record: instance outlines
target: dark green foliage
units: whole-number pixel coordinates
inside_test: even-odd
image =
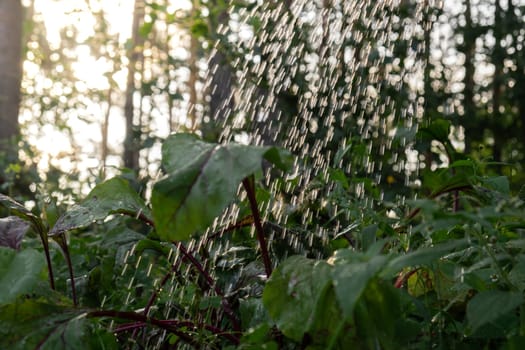
[[[105,219],[109,214],[124,214],[132,216],[141,216],[147,221],[151,216],[150,210],[146,205],[143,199],[135,192],[126,180],[119,178],[113,178],[95,187],[89,194],[81,204],[73,207],[65,214],[61,216],[50,231],[50,235],[52,236],[76,229],[87,227],[94,222]]]
[[[4,247],[0,247],[0,288],[2,292],[0,296],[0,304],[6,304],[15,300],[17,296],[26,293],[31,293],[36,287],[41,273],[44,267],[45,261],[43,255],[36,251],[31,249],[27,249],[20,252]]]
[[[48,235],[59,241],[66,258],[47,246],[55,270],[54,285],[47,285],[45,259],[34,238],[26,236],[18,250],[1,246],[0,280],[0,347],[27,349],[67,349],[193,347],[256,349],[340,349],[499,348],[511,349],[519,347],[525,333],[525,202],[512,194],[510,182],[505,176],[484,176],[484,164],[468,159],[458,159],[449,167],[423,173],[421,191],[428,197],[406,202],[405,207],[393,207],[391,203],[378,201],[373,208],[364,205],[347,190],[355,180],[366,184],[366,179],[352,179],[334,169],[326,174],[336,185],[323,205],[343,208],[349,225],[325,237],[300,229],[291,210],[286,227],[272,222],[271,212],[258,219],[250,199],[258,200],[260,210],[277,199],[258,181],[252,180],[264,160],[285,171],[290,155],[278,148],[206,143],[188,134],[170,136],[164,143],[162,165],[166,175],[153,184],[151,207],[122,176],[98,184],[85,199],[62,214],[53,226],[6,195],[0,198],[1,203],[47,241]],[[419,135],[447,143],[448,122],[438,122],[433,130],[421,129]],[[214,227],[214,221],[232,203],[239,207],[239,221]],[[277,178],[275,184],[293,189],[294,179]],[[364,189],[371,199],[378,196],[376,187],[366,185]],[[236,196],[241,182],[249,195],[245,200]],[[68,266],[72,268],[77,295],[71,293],[72,282]],[[326,177],[319,177],[315,186],[325,186]],[[327,228],[334,218],[325,213]],[[257,228],[257,238],[249,232],[252,225]],[[177,217],[178,208],[184,208],[185,214]]]
[[[66,350],[79,349],[118,349],[117,343],[113,335],[103,329],[92,324],[91,320],[86,319],[85,310],[75,309],[70,306],[48,301],[42,298],[21,298],[13,303],[0,306],[0,329],[1,338],[0,343],[4,348],[17,349],[61,349]]]
[[[157,232],[162,239],[168,241],[188,239],[196,231],[207,228],[233,199],[241,181],[248,176],[260,170],[263,159],[269,160],[284,170],[289,160],[289,156],[273,147],[257,147],[232,144],[228,145],[221,145],[204,142],[189,134],[176,134],[166,140],[163,147],[163,160],[162,165],[168,175],[154,185],[151,201]]]

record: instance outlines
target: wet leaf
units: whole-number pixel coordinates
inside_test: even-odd
[[[432,194],[432,198],[437,196],[459,188],[465,188],[471,186],[471,181],[469,176],[463,173],[459,173],[450,177],[441,178],[438,186]]]
[[[476,164],[473,160],[469,159],[460,159],[462,160],[457,160],[450,164],[449,168],[468,168],[474,170],[476,169]]]
[[[427,265],[431,263],[445,255],[464,248],[468,247],[469,243],[466,239],[462,239],[458,240],[451,240],[445,243],[436,245],[432,247],[426,247],[420,248],[413,252],[398,256],[390,261],[387,269],[395,273],[406,267],[421,266]]]
[[[523,303],[523,297],[521,293],[495,290],[491,290],[489,291],[484,291],[477,294],[468,302],[466,309],[466,317],[472,333],[476,331],[480,327],[489,323],[497,321],[497,319],[509,313],[513,312],[519,305]]]
[[[396,330],[397,326],[407,326],[407,324],[399,323],[403,321],[402,311],[398,294],[398,291],[389,284],[380,282],[375,279],[368,284],[368,286],[356,306],[355,313],[355,326],[360,339],[373,340],[378,345],[365,348],[379,348],[388,350],[404,348],[398,343],[402,336]],[[416,336],[420,328],[418,327],[415,331]],[[410,334],[410,330],[403,330],[409,332],[405,336]]]
[[[494,176],[496,177],[491,177],[484,179],[483,183],[487,187],[503,194],[510,194],[510,186],[508,178],[505,176]]]
[[[265,325],[271,322],[268,313],[264,307],[262,299],[258,298],[247,298],[245,299],[239,299],[239,309],[241,321],[244,328],[248,329],[253,327],[254,328],[260,325]]]
[[[17,202],[13,199],[3,194],[0,194],[0,204],[12,211],[16,212],[18,217],[27,217],[27,218],[36,216],[30,211],[21,204]]]
[[[3,194],[0,194],[0,204],[9,209],[11,213],[20,218],[24,220],[33,224],[35,229],[38,233],[42,233],[44,225],[39,217],[34,214],[26,208],[21,204],[17,202],[13,199]]]
[[[243,335],[241,339],[241,344],[235,349],[244,350],[278,350],[279,348],[276,342],[272,340],[271,335],[271,329],[269,325],[265,323],[260,323],[254,327],[250,327]]]
[[[93,189],[82,203],[74,206],[59,218],[57,222],[50,232],[51,236],[75,229],[86,227],[96,221],[104,219],[111,214],[125,214],[138,217],[140,214],[149,219],[151,215],[149,209],[146,205],[143,200],[130,185],[129,182],[121,178],[113,178],[98,185]]]
[[[168,138],[163,145],[162,154],[162,164],[167,173],[166,177],[155,184],[153,190],[151,199],[155,223],[158,235],[162,240],[175,241],[188,239],[192,234],[209,226],[213,221],[235,197],[239,185],[244,178],[260,170],[263,158],[282,168],[286,168],[290,159],[289,154],[272,147],[259,147],[234,144],[220,145],[203,142],[195,136],[188,134],[176,134]]]
[[[29,227],[28,223],[16,216],[11,216],[0,219],[0,246],[7,247],[14,249],[19,250],[22,240]]]
[[[282,332],[288,337],[299,342],[305,333],[309,331],[316,321],[318,314],[324,307],[322,298],[326,289],[330,286],[330,266],[324,261],[315,261],[299,256],[293,256],[281,264],[272,274],[265,287],[263,294],[263,303],[271,317]]]
[[[345,317],[348,318],[352,316],[356,303],[369,283],[379,272],[385,265],[388,258],[385,256],[377,255],[366,261],[343,263],[340,262],[334,266],[332,273],[333,283],[337,299]]]
[[[67,306],[51,304],[44,300],[38,299],[19,299],[16,303],[0,306],[0,349],[45,349],[54,350],[61,349],[65,350],[98,349],[118,349],[117,344],[114,337],[103,329],[97,329],[93,325],[91,320],[85,318],[85,311]]]
[[[418,133],[420,137],[424,140],[430,141],[434,139],[443,143],[444,145],[448,140],[449,133],[451,122],[444,119],[438,118],[433,120],[430,126],[426,127],[420,128]]]
[[[0,247],[0,304],[8,303],[14,300],[18,296],[25,293],[31,293],[34,289],[40,280],[40,274],[45,265],[45,260],[42,254],[32,249],[28,249],[18,252],[8,248]]]

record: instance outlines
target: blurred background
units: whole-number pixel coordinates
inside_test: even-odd
[[[356,3],[352,1],[172,0],[0,0],[0,190],[5,193],[34,193],[43,190],[68,200],[92,187],[94,183],[124,170],[140,179],[158,176],[161,139],[173,132],[193,131],[210,140],[233,140],[252,143],[281,143],[302,156],[315,148],[300,149],[269,135],[279,135],[284,139],[295,139],[289,132],[280,132],[301,118],[307,122],[306,144],[315,145],[315,140],[333,134],[334,146],[323,145],[322,151],[332,164],[337,150],[359,139],[381,139],[381,134],[403,136],[398,151],[385,155],[384,140],[370,147],[372,157],[389,157],[389,161],[367,173],[378,172],[372,180],[386,185],[410,183],[405,179],[423,169],[443,166],[450,160],[440,142],[416,139],[414,130],[439,118],[449,122],[449,136],[459,153],[493,162],[495,170],[516,179],[523,178],[525,134],[525,2],[521,0],[405,0]],[[370,168],[369,161],[352,158],[353,169]]]

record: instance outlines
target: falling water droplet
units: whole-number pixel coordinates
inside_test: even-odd
[[[233,38],[239,44],[237,57],[230,66],[236,82],[228,96],[224,96],[214,115],[207,116],[221,128],[219,142],[239,141],[255,145],[278,145],[291,151],[297,156],[290,174],[277,181],[271,171],[265,169],[263,182],[269,192],[269,201],[259,203],[263,219],[279,227],[271,232],[271,240],[286,242],[294,254],[309,254],[321,258],[323,253],[312,249],[317,244],[327,244],[336,235],[350,228],[353,220],[362,220],[366,209],[372,208],[386,196],[381,189],[378,199],[368,195],[369,186],[378,186],[387,176],[386,169],[396,172],[408,183],[413,164],[407,163],[404,149],[412,141],[406,137],[398,139],[400,151],[394,148],[394,139],[401,128],[414,129],[422,117],[419,78],[424,67],[421,58],[424,48],[418,37],[424,29],[422,22],[424,12],[428,7],[441,6],[438,1],[418,2],[411,18],[402,18],[399,13],[403,0],[334,1],[325,6],[311,0],[295,0],[287,8],[283,2],[256,2],[250,10],[238,11],[232,8],[230,25],[222,25],[220,29],[224,38]],[[212,238],[218,231],[220,236],[231,235],[223,228],[235,225],[246,212],[244,207],[233,203],[201,237],[188,243],[186,248],[198,255],[202,251],[218,257],[229,249],[230,241]],[[348,203],[331,201],[339,189],[333,175],[335,169],[348,180],[343,194],[348,201],[359,201],[361,213],[350,213]],[[186,297],[186,288],[172,275],[162,292],[171,296],[167,305],[174,306]],[[122,277],[128,269],[128,263],[138,269],[142,256],[135,257],[135,246],[125,254]],[[210,68],[207,88],[219,93],[223,86],[214,85],[213,75],[221,74],[222,67],[216,64]],[[179,275],[192,278],[195,272],[188,263],[182,263]],[[179,249],[170,249],[166,260],[175,264],[180,258]],[[259,20],[257,31],[250,32],[248,23],[255,18]],[[217,262],[211,259],[202,261],[210,271]],[[155,266],[149,262],[147,276],[155,275]],[[239,201],[246,201],[246,191],[238,190]],[[405,50],[406,58],[397,57],[399,50]],[[248,231],[251,237],[255,237],[255,230],[252,226]],[[329,216],[328,223],[320,221],[323,215]],[[389,92],[407,91],[406,96]],[[399,196],[398,201],[402,205],[406,198]],[[164,316],[171,315],[169,306]],[[235,288],[227,284],[226,290]]]

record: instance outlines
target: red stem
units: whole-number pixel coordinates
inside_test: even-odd
[[[200,262],[189,252],[187,250],[181,242],[175,243],[178,248],[182,253],[191,263],[199,272],[204,278],[209,287],[213,289],[217,295],[221,296],[221,301],[222,307],[224,311],[230,320],[235,331],[239,331],[241,330],[239,322],[233,310],[228,301],[221,290],[217,285],[214,280],[211,276],[204,268]]]
[[[272,266],[268,251],[268,250],[261,219],[260,214],[257,203],[255,193],[254,183],[254,179],[253,175],[249,177],[244,179],[242,183],[246,191],[252,213],[254,219],[254,223],[257,237],[261,249],[261,253],[267,277],[269,278],[272,272]]]
[[[175,271],[179,268],[181,261],[182,260],[177,258],[173,264],[172,265],[170,269],[165,275],[161,281],[158,287],[154,290],[149,299],[144,309],[144,310],[143,314],[147,316],[149,311],[158,295],[158,292],[163,289],[163,288],[169,279]]]
[[[471,190],[473,186],[469,185],[461,185],[455,187],[449,188],[439,191],[436,193],[430,196],[431,199],[434,199],[446,193],[454,192],[459,194],[459,191],[464,191]],[[420,212],[420,208],[416,208],[408,214],[407,219],[407,220],[411,220],[412,219]]]
[[[132,320],[137,322],[132,324],[124,325],[123,328],[119,328],[120,331],[134,329],[138,327],[142,327],[150,324],[175,334],[188,343],[194,345],[198,345],[198,343],[187,334],[179,330],[178,328],[182,327],[207,330],[217,335],[225,337],[235,344],[239,344],[239,338],[233,334],[226,332],[221,329],[208,325],[198,325],[190,321],[166,320],[161,320],[137,313],[133,312],[112,310],[98,310],[94,311],[88,312],[87,317],[108,317]]]
[[[67,240],[65,236],[65,233],[61,233],[57,236],[54,236],[55,241],[58,243],[62,250],[68,267],[71,282],[71,286],[72,296],[74,306],[78,305],[74,275],[73,267],[68,247]]]
[[[394,287],[397,288],[402,288],[409,278],[419,270],[419,268],[417,268],[408,272],[400,272],[394,284]]]
[[[133,217],[140,220],[150,226],[153,227],[155,226],[154,222],[148,217],[140,211],[138,212],[122,209],[124,210],[119,210],[116,212],[127,216]]]
[[[40,233],[40,236],[44,250],[47,266],[49,277],[50,288],[55,291],[54,275],[52,267],[52,264],[50,256],[49,243],[47,240],[47,234]]]

